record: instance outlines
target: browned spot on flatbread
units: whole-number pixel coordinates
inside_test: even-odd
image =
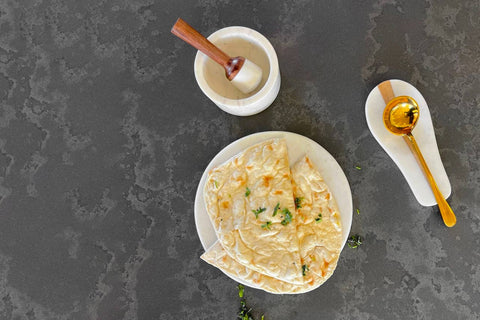
[[[235,165],[238,165],[238,158],[235,158],[234,161]]]
[[[224,209],[228,209],[230,204],[228,201],[225,201],[221,203],[221,205]]]
[[[263,178],[264,186],[268,188],[270,185],[270,181],[274,178],[270,176],[263,176]]]
[[[276,192],[275,190],[273,194],[275,195],[279,195],[283,194],[283,190],[276,190]]]
[[[268,150],[273,151],[273,147],[271,145],[267,145],[267,147],[266,147]]]
[[[308,157],[305,157],[305,161],[306,161],[309,167],[309,168],[313,168],[313,165]]]
[[[330,193],[326,193],[328,194],[325,196],[326,201],[327,200],[331,199],[330,198]]]
[[[328,268],[328,267],[330,263],[331,262],[329,262],[326,260],[324,260],[324,268]]]
[[[323,264],[321,268],[322,276],[323,277],[325,277],[326,273],[326,269],[327,269],[330,263],[329,261],[328,263],[328,261],[324,259],[323,262]]]
[[[254,167],[251,165],[250,165],[246,166],[247,171],[248,170],[250,170]]]

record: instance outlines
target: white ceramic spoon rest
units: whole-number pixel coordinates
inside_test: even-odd
[[[373,135],[379,143],[396,164],[406,179],[418,202],[424,206],[432,206],[437,204],[433,193],[424,174],[415,157],[402,137],[394,135],[387,130],[383,122],[383,114],[386,104],[377,85],[370,93],[367,99],[365,108],[367,124]],[[451,186],[440,157],[436,141],[434,129],[428,106],[424,98],[416,88],[407,82],[400,80],[389,80],[395,96],[399,96],[403,95],[412,97],[418,102],[420,116],[417,124],[413,131],[419,147],[442,194],[447,198],[451,195]]]

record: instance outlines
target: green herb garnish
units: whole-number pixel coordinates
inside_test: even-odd
[[[354,167],[358,170],[359,170],[363,169],[359,166],[356,166]]]
[[[254,320],[251,314],[251,310],[253,309],[247,307],[245,301],[243,300],[239,303],[241,303],[240,309],[238,315],[238,319],[243,320]]]
[[[255,214],[256,218],[257,219],[258,219],[258,215],[262,212],[266,211],[266,208],[259,207],[257,210],[253,210],[251,211]]]
[[[278,210],[279,210],[280,206],[280,205],[278,202],[274,209],[272,216],[275,216],[276,215]]]
[[[308,265],[304,264],[303,266],[302,264],[302,275],[305,276],[306,276],[306,272],[310,271],[309,270]]]
[[[296,209],[303,207],[301,205],[301,202],[305,199],[302,197],[296,197],[295,200],[295,205]]]
[[[238,293],[240,298],[241,298],[239,311],[237,315],[237,319],[244,320],[255,320],[252,315],[251,313],[252,309],[247,307],[245,298],[244,297],[244,286],[240,284],[238,284],[239,293]],[[261,320],[265,320],[264,314],[263,316],[262,314]]]
[[[358,235],[353,235],[349,237],[347,241],[347,245],[351,248],[356,248],[362,244],[362,238]]]
[[[246,188],[245,197],[248,197],[250,195],[251,191],[247,186]]]
[[[261,225],[262,229],[266,229],[270,230],[270,225],[271,227],[272,223],[271,221],[267,221],[266,223]]]
[[[358,208],[356,210],[358,216],[360,214],[360,210]]]
[[[319,213],[317,218],[315,218],[315,221],[318,223],[322,221],[322,215],[323,214]]]
[[[217,188],[218,190],[218,183],[215,179],[214,184],[216,189]]]
[[[283,216],[281,217],[284,218],[281,222],[281,224],[285,226],[291,222],[293,217],[291,213],[288,209],[289,208],[284,208],[282,211]]]
[[[238,286],[238,290],[239,290],[238,294],[240,298],[243,298],[244,294],[244,286],[240,284]]]

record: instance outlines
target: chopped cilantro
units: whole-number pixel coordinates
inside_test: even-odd
[[[270,230],[270,225],[271,227],[272,223],[271,221],[267,221],[266,223],[261,225],[262,229],[266,229]]]
[[[251,314],[251,308],[248,308],[244,300],[241,300],[241,304],[240,309],[238,315],[238,319],[243,320],[253,320],[253,318]]]
[[[266,211],[266,208],[259,207],[257,210],[252,210],[252,211],[255,215],[258,220],[258,215],[262,212]]]
[[[357,207],[356,211],[359,216],[360,212],[360,211]]]
[[[295,205],[296,209],[303,207],[301,205],[301,202],[305,199],[302,197],[296,197],[295,200]]]
[[[359,166],[354,167],[358,170],[359,170],[363,169]]]
[[[323,214],[319,213],[317,218],[315,218],[315,221],[318,223],[322,221],[322,215]]]
[[[238,286],[238,290],[239,290],[238,294],[240,298],[243,298],[244,294],[244,286],[240,284]]]
[[[272,216],[275,216],[276,215],[278,210],[279,210],[280,206],[280,205],[278,202],[274,209]]]
[[[240,284],[238,284],[239,294],[240,299],[241,297],[240,303],[240,307],[239,311],[237,315],[237,319],[244,320],[255,320],[252,315],[251,313],[252,309],[247,307],[245,298],[244,297],[244,286]],[[265,320],[264,314],[263,316],[262,314],[261,320]]]
[[[303,266],[302,264],[302,275],[305,276],[306,276],[306,272],[310,271],[309,270],[308,265],[304,264]]]
[[[251,191],[247,186],[246,188],[245,197],[248,197],[250,195]]]
[[[349,237],[347,241],[347,245],[351,248],[358,248],[363,242],[362,243],[362,238],[358,235],[353,235]]]
[[[288,209],[289,208],[285,208],[281,211],[284,216],[281,216],[285,218],[281,221],[281,224],[285,226],[291,222],[293,217],[291,213]]]
[[[214,184],[216,189],[217,188],[218,190],[218,183],[215,179]]]

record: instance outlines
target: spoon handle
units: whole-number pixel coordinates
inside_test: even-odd
[[[394,94],[392,86],[390,80],[385,80],[387,81],[384,81],[378,85],[379,90],[384,100],[385,104],[387,104],[392,100],[395,98],[395,94]]]
[[[456,223],[456,217],[451,208],[443,196],[436,183],[420,150],[417,144],[415,139],[411,133],[408,133],[403,136],[405,140],[415,155],[422,167],[433,192],[439,208],[442,217],[445,225],[448,227],[453,227]]]
[[[172,33],[183,40],[202,52],[208,56],[213,60],[221,65],[226,68],[230,59],[228,55],[222,51],[202,35],[182,19],[178,18],[171,30]]]

